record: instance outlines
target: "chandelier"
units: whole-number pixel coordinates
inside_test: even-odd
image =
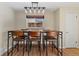
[[[44,14],[45,13],[45,9],[47,8],[43,7],[39,7],[38,5],[38,2],[32,2],[31,4],[33,5],[30,7],[24,7],[26,15],[27,14]]]

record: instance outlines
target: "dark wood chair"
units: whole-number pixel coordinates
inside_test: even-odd
[[[27,44],[28,48],[28,56],[32,46],[32,42],[34,42],[34,41],[38,43],[38,45],[37,45],[41,56],[41,49],[40,51],[41,47],[40,48],[41,40],[41,32],[39,31],[29,31],[28,34],[29,35],[28,38],[28,46]]]
[[[19,50],[19,46],[21,46],[19,45],[23,46],[23,56],[24,54],[24,49],[25,43],[24,32],[22,31],[12,31],[12,55],[13,53],[14,45],[17,49],[18,52]],[[19,43],[19,42],[23,42],[20,44]],[[16,44],[13,43],[16,42]]]
[[[43,48],[44,52],[46,47],[46,57],[48,55],[48,51],[47,50],[48,46],[47,42],[52,42],[52,52],[54,47],[55,48],[57,49],[57,55],[59,55],[58,49],[59,47],[58,36],[59,38],[59,32],[57,31],[45,31],[43,35]],[[57,44],[55,44],[56,41]],[[45,43],[46,41],[46,45]]]

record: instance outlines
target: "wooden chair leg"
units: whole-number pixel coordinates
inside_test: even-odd
[[[26,41],[26,52],[27,50],[27,39]]]
[[[30,41],[30,52],[32,48],[32,41]]]
[[[8,31],[8,35],[7,46],[7,56],[9,56],[9,33]]]
[[[38,41],[38,50],[40,53],[40,57],[41,55],[41,45],[40,47],[41,43],[42,42]]]
[[[63,35],[61,33],[61,56],[63,56]]]
[[[52,42],[52,53],[54,49],[53,41]]]
[[[43,51],[45,51],[45,42],[44,41],[46,40],[43,40]]]
[[[23,57],[24,55],[24,49],[25,45],[24,42],[26,41],[23,41]]]
[[[17,41],[17,51],[19,51],[19,41]]]
[[[43,54],[44,56],[45,48],[45,42],[44,41],[46,40],[43,40]]]
[[[48,56],[48,52],[47,49],[48,51],[47,46],[48,48],[47,43],[47,39],[46,41],[46,56]]]
[[[29,57],[29,54],[30,50],[29,52],[30,46],[29,42],[28,40],[27,45],[28,55]]]
[[[59,56],[59,50],[58,52],[59,48],[59,43],[57,38],[57,56]]]
[[[12,46],[11,57],[13,54],[13,43],[14,41],[12,39]]]

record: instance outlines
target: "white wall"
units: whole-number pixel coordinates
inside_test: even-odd
[[[0,55],[4,53],[2,52],[5,52],[7,47],[7,34],[8,30],[12,30],[15,29],[16,24],[15,26],[15,20],[14,11],[6,5],[5,5],[1,3],[0,4]],[[11,43],[11,42],[10,41],[10,43]]]
[[[59,30],[59,25],[60,13],[60,9],[58,7],[58,9],[54,11],[55,19],[55,30]]]
[[[26,21],[26,15],[24,11],[16,11],[15,14],[16,19],[16,23],[17,29],[22,29],[26,28],[26,24],[27,26]]]
[[[54,12],[50,11],[51,10],[46,10],[45,17],[44,26],[50,29],[55,30],[55,17]]]
[[[16,11],[16,18],[17,22],[16,20],[17,24],[16,22],[17,25],[17,29],[22,29],[27,28],[27,26],[26,21],[27,23],[26,18],[26,16],[24,15],[26,15],[24,11]],[[51,11],[46,11],[45,16],[44,26],[46,26],[46,27],[54,30],[55,28],[55,24],[54,13]]]

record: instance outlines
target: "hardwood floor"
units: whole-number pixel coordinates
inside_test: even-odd
[[[64,52],[63,51],[64,56],[79,56],[79,49],[77,48],[68,48],[63,50]],[[30,51],[30,54],[28,55],[33,56],[40,56],[40,52],[39,52],[37,47],[35,46],[34,45]],[[22,46],[17,52],[17,49],[14,49],[13,51],[13,55],[12,56],[22,56],[23,54]],[[57,52],[56,49],[51,50],[53,49],[50,47],[48,47],[48,56],[57,56]],[[41,50],[41,56],[46,56],[46,55],[45,51]],[[26,49],[24,51],[24,56],[28,56]],[[3,56],[6,56],[7,54],[8,53],[4,53]],[[11,52],[10,55],[11,56]]]
[[[79,56],[79,48],[66,48],[68,49],[64,49],[64,56]]]
[[[40,56],[40,52],[37,46],[33,45],[35,46],[32,46],[32,47],[29,54],[31,56]],[[14,49],[13,51],[13,55],[12,56],[22,56],[23,54],[23,47],[18,47],[20,48],[17,52],[17,49]],[[48,52],[48,56],[56,56],[57,54],[57,53],[56,49],[51,50],[53,49],[49,46],[47,50]],[[43,51],[43,49],[41,49],[41,56],[46,56],[46,50]],[[28,56],[28,51],[27,53],[26,49],[24,49],[24,56]],[[6,56],[7,54],[8,53],[4,53],[3,56]],[[11,57],[11,52],[10,51],[10,55]]]

